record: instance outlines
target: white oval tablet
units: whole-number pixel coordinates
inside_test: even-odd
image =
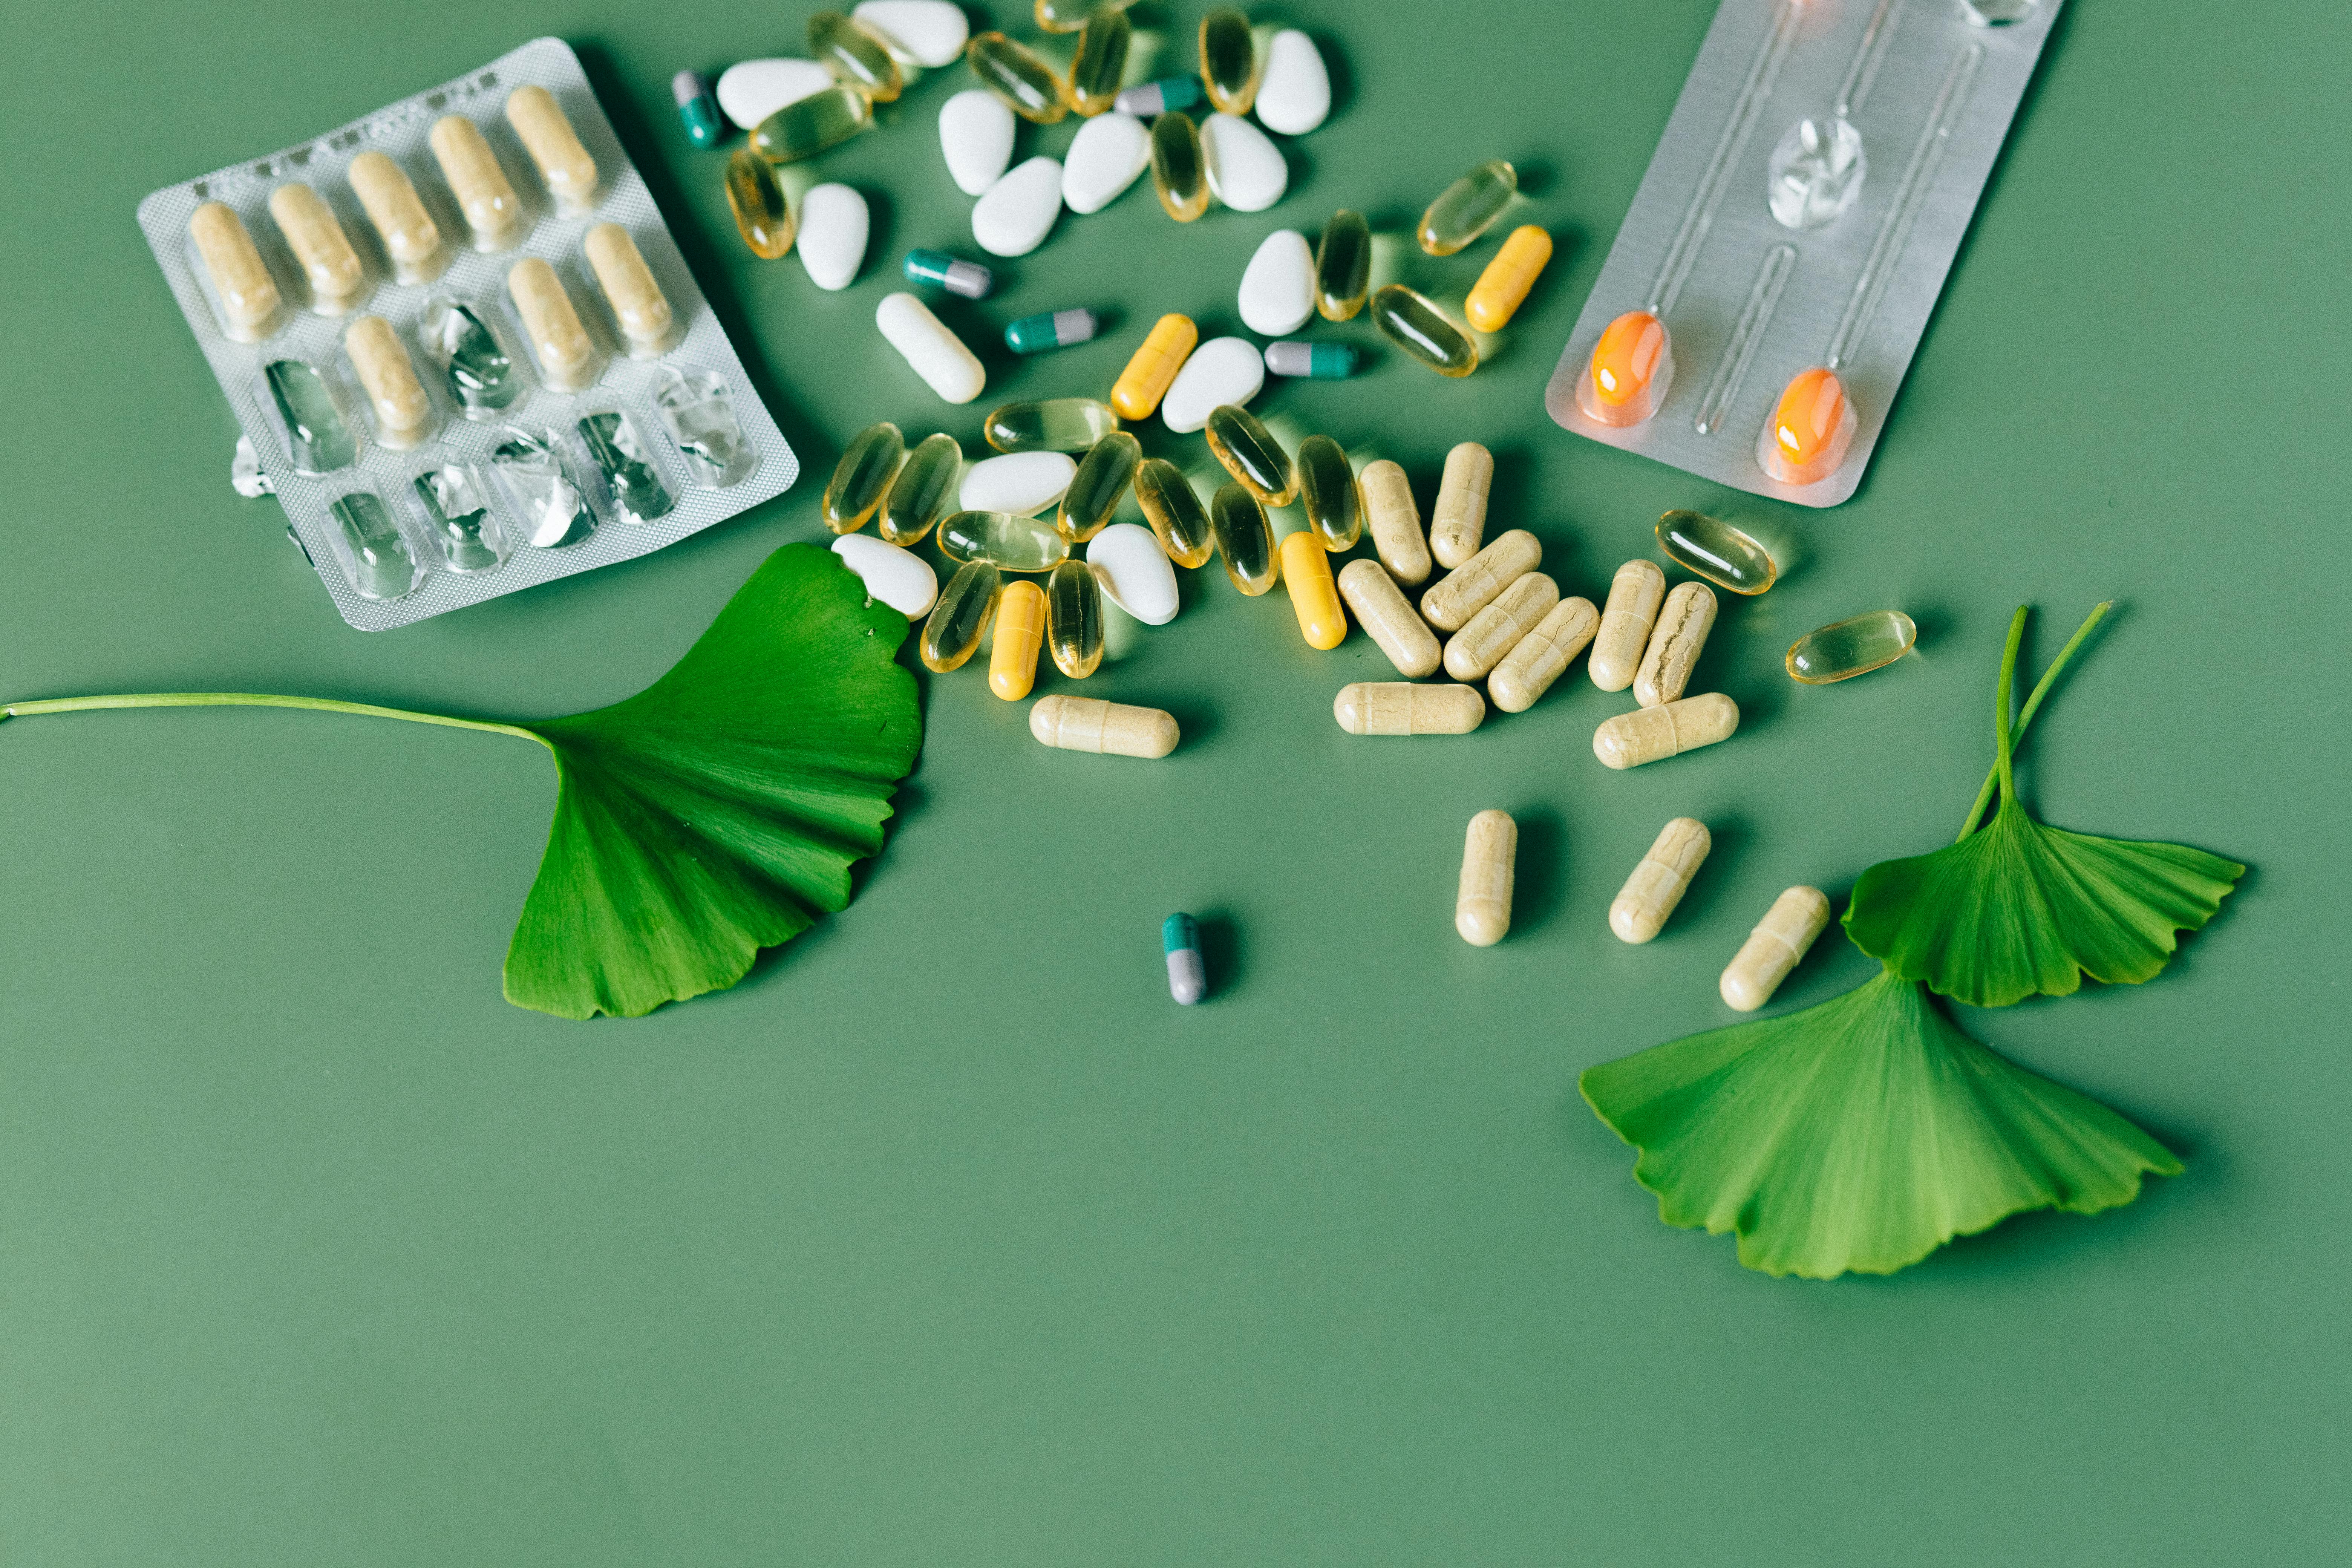
[[[1261,390],[1265,374],[1263,358],[1255,344],[1237,337],[1222,337],[1201,343],[1185,363],[1162,401],[1161,418],[1172,433],[1187,434],[1202,430],[1210,413],[1220,405],[1244,405]]]
[[[803,197],[795,248],[811,279],[820,288],[835,292],[847,287],[856,277],[866,251],[870,217],[865,198],[852,187],[835,182],[814,185]]]
[[[989,187],[973,207],[971,224],[975,242],[992,254],[1007,258],[1024,256],[1036,248],[1049,232],[1061,207],[1062,165],[1055,158],[1041,155],[1024,161]]]
[[[1173,567],[1150,529],[1131,523],[1114,523],[1098,533],[1087,545],[1086,561],[1103,593],[1124,611],[1149,626],[1164,625],[1175,616],[1180,604]]]
[[[951,178],[967,195],[982,195],[1003,175],[1011,160],[1016,126],[1013,110],[987,89],[974,89],[955,93],[942,104],[939,122],[940,144]]]
[[[835,85],[831,72],[813,59],[778,58],[740,61],[723,71],[713,89],[722,110],[739,128],[749,131],[784,106]]]
[[[1244,323],[1253,331],[1277,338],[1303,326],[1314,315],[1313,254],[1306,237],[1295,230],[1276,230],[1263,241],[1246,268],[1238,290],[1238,311]]]
[[[1065,154],[1062,185],[1063,200],[1072,212],[1084,215],[1099,211],[1124,192],[1150,164],[1150,134],[1141,121],[1130,115],[1112,110],[1084,121]]]
[[[887,295],[877,307],[876,323],[886,338],[943,400],[959,405],[971,402],[985,387],[985,369],[967,345],[915,295],[901,291]]]
[[[1287,188],[1287,164],[1281,153],[1260,129],[1244,118],[1217,112],[1207,117],[1200,127],[1206,174],[1213,195],[1228,207],[1242,212],[1258,212],[1276,203]]]
[[[1031,517],[1057,502],[1066,492],[1076,468],[1076,460],[1066,453],[1046,451],[1000,455],[973,463],[965,472],[959,491],[962,510],[996,511]]]
[[[945,0],[864,0],[851,12],[854,19],[875,34],[898,60],[930,68],[947,67],[961,56],[968,41],[969,21],[961,7]]]
[[[1276,32],[1267,46],[1265,63],[1255,108],[1259,120],[1269,129],[1286,135],[1305,134],[1319,126],[1328,115],[1332,99],[1328,70],[1318,50],[1307,34],[1294,28]]]
[[[912,619],[927,613],[937,600],[937,576],[930,564],[908,550],[868,534],[857,533],[839,537],[831,548],[863,582],[869,595]]]

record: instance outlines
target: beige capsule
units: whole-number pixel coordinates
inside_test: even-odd
[[[209,201],[197,207],[189,221],[188,233],[196,256],[212,282],[226,334],[237,342],[258,342],[274,331],[282,309],[282,296],[238,214],[222,203]]]
[[[427,140],[446,181],[457,200],[477,249],[487,251],[511,249],[529,226],[520,198],[480,128],[469,118],[451,113],[434,122]]]
[[[1416,679],[1437,670],[1442,658],[1438,640],[1403,595],[1390,574],[1376,561],[1360,558],[1349,563],[1339,574],[1338,584],[1341,595],[1368,634],[1402,675]]]
[[[633,357],[653,359],[675,346],[680,335],[670,304],[628,232],[618,224],[604,223],[592,226],[583,237],[583,249]]]
[[[1633,682],[1664,595],[1664,574],[1653,563],[1643,559],[1624,563],[1614,575],[1588,663],[1588,674],[1597,688],[1607,691],[1622,690]]]
[[[1156,709],[1114,703],[1104,700],[1050,695],[1034,703],[1028,718],[1034,738],[1051,748],[1155,760],[1170,754],[1180,742],[1179,725],[1171,714]]]
[[[1559,602],[1558,584],[1548,575],[1536,571],[1517,578],[1493,601],[1479,610],[1444,646],[1444,667],[1456,680],[1471,681],[1486,676]]]
[[[1485,702],[1476,690],[1465,685],[1376,682],[1350,684],[1341,689],[1334,701],[1334,715],[1342,729],[1356,735],[1396,736],[1463,734],[1477,729],[1486,713]]]
[[[1370,534],[1380,562],[1402,586],[1417,586],[1427,579],[1432,570],[1432,560],[1408,478],[1399,464],[1382,458],[1366,466],[1359,477]]]
[[[425,207],[407,174],[386,153],[373,150],[356,155],[347,169],[347,179],[393,261],[398,280],[410,284],[429,281],[446,268],[449,258],[436,223]]]
[[[1704,584],[1685,581],[1667,595],[1655,620],[1632,688],[1636,700],[1643,707],[1659,707],[1681,698],[1716,618],[1718,605],[1714,593]]]
[[[311,186],[295,182],[278,186],[268,198],[270,213],[302,269],[310,292],[312,309],[323,315],[347,314],[366,290],[364,266],[331,209]]]
[[[1476,554],[1484,535],[1494,463],[1490,450],[1476,442],[1464,442],[1454,447],[1447,455],[1429,531],[1430,549],[1437,563],[1451,570]]]
[[[506,100],[505,113],[560,210],[568,215],[582,214],[594,206],[599,177],[597,165],[582,142],[560,104],[546,88],[533,84],[518,87]]]
[[[1596,729],[1593,743],[1594,753],[1604,765],[1622,771],[1721,742],[1736,731],[1739,716],[1736,704],[1726,695],[1711,693],[1612,717]]]
[[[1667,824],[1633,870],[1609,909],[1609,923],[1613,932],[1627,943],[1643,944],[1654,939],[1682,899],[1691,880],[1711,849],[1711,837],[1706,826],[1695,818],[1677,817]]]
[[[1785,889],[1757,925],[1720,978],[1719,988],[1723,1000],[1737,1011],[1753,1011],[1766,1003],[1826,927],[1832,910],[1828,898],[1816,888],[1800,885]]]
[[[1450,632],[1461,629],[1471,618],[1518,578],[1536,570],[1541,561],[1541,545],[1533,534],[1524,530],[1512,530],[1503,533],[1437,583],[1423,595],[1420,605],[1424,617],[1438,629]]]
[[[344,347],[374,415],[378,440],[389,449],[404,450],[416,447],[430,432],[435,414],[406,349],[388,321],[377,315],[354,317],[343,332]]]
[[[1457,893],[1455,929],[1464,941],[1476,947],[1491,946],[1501,941],[1509,928],[1514,889],[1517,829],[1515,820],[1504,811],[1490,809],[1479,812],[1469,822]]]
[[[556,389],[566,392],[583,390],[596,379],[595,349],[557,273],[545,258],[531,257],[518,262],[508,273],[507,287],[543,376]]]
[[[1573,595],[1558,603],[1538,626],[1528,633],[1487,678],[1487,695],[1496,708],[1507,712],[1524,711],[1544,694],[1592,637],[1599,623],[1598,612],[1589,600]]]

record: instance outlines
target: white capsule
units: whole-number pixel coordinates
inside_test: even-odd
[[[813,283],[830,292],[848,288],[862,264],[869,232],[869,211],[864,197],[850,186],[834,182],[813,186],[803,197],[795,249]]]
[[[986,190],[971,211],[971,228],[975,242],[992,254],[1008,258],[1023,256],[1035,249],[1049,233],[1061,208],[1062,166],[1057,159],[1042,155],[1028,159],[1003,175]]]
[[[1073,213],[1086,215],[1100,211],[1131,184],[1150,164],[1150,133],[1135,116],[1112,111],[1085,121],[1065,153],[1062,184],[1062,199]]]
[[[1302,135],[1318,128],[1328,116],[1332,100],[1328,74],[1319,52],[1307,34],[1294,28],[1276,32],[1266,48],[1264,69],[1255,106],[1259,120],[1269,129],[1286,135]]]
[[[1245,119],[1224,113],[1210,114],[1199,126],[1206,174],[1213,195],[1228,207],[1240,212],[1260,212],[1280,200],[1287,186],[1287,164],[1281,153],[1257,127]]]
[[[1015,117],[1011,108],[992,92],[980,88],[954,93],[941,107],[939,121],[940,145],[950,176],[964,195],[982,196],[1003,174],[1010,163],[1015,133]]]
[[[1817,889],[1801,885],[1784,890],[1753,931],[1719,979],[1719,992],[1726,1003],[1738,1011],[1753,1011],[1763,1005],[1802,958],[1827,924],[1831,910],[1828,898]]]
[[[951,65],[962,55],[969,37],[969,22],[961,7],[946,0],[863,0],[851,13],[854,19],[872,32],[898,61],[936,68]]]
[[[1265,373],[1262,355],[1254,344],[1239,337],[1222,337],[1200,343],[1184,363],[1162,400],[1160,413],[1168,430],[1185,435],[1203,429],[1210,413],[1219,405],[1245,405],[1262,388]]]
[[[737,63],[721,73],[713,89],[722,111],[738,127],[748,132],[786,105],[835,86],[835,79],[824,66],[806,58],[782,58],[748,60]]]
[[[1295,230],[1279,229],[1267,236],[1252,257],[1240,283],[1237,304],[1242,321],[1254,332],[1277,337],[1299,329],[1314,315],[1314,257],[1307,237]]]
[[[1611,929],[1622,941],[1634,944],[1645,943],[1657,936],[1711,850],[1711,835],[1702,821],[1680,816],[1667,823],[1612,903],[1608,915]]]
[[[1146,625],[1160,626],[1173,619],[1179,608],[1179,595],[1173,568],[1151,529],[1123,521],[1107,527],[1087,544],[1086,560],[1104,595],[1120,608]]]
[[[914,295],[904,291],[888,294],[877,306],[875,321],[885,337],[942,400],[958,405],[971,402],[985,386],[985,369],[971,351]]]
[[[841,536],[831,548],[863,582],[869,595],[911,619],[926,615],[937,600],[937,575],[930,564],[914,552],[868,534],[859,533]]]
[[[1467,828],[1464,858],[1458,885],[1455,923],[1458,935],[1472,946],[1494,946],[1507,934],[1509,926],[1515,879],[1515,859],[1517,836],[1516,821],[1506,812],[1488,808],[1474,816]]]
[[[1076,461],[1066,452],[1044,451],[1000,455],[973,463],[965,470],[959,492],[961,510],[1008,513],[1020,516],[1034,516],[1060,501],[1076,470]]]

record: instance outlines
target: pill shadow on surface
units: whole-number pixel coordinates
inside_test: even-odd
[[[1517,830],[1510,931],[1505,942],[1538,930],[1559,912],[1565,900],[1569,882],[1566,865],[1567,832],[1559,813],[1549,806],[1538,805],[1513,811]]]
[[[1520,197],[1541,196],[1551,191],[1561,178],[1557,164],[1548,156],[1538,155],[1533,158],[1510,160],[1517,177],[1516,188]],[[1507,210],[1497,228],[1530,220],[1516,210]]]
[[[1137,704],[1160,707],[1175,718],[1179,730],[1179,742],[1174,755],[1181,757],[1215,736],[1219,727],[1214,709],[1180,695],[1172,698],[1153,698],[1137,697],[1131,700]]]
[[[850,287],[866,279],[893,272],[894,265],[891,258],[899,255],[896,236],[898,221],[898,204],[887,188],[866,184],[856,184],[852,186],[866,202],[868,214],[868,236],[866,250]],[[936,303],[929,290],[925,290],[926,303]]]
[[[1324,64],[1330,89],[1330,103],[1325,124],[1345,114],[1354,104],[1358,91],[1357,77],[1341,42],[1338,37],[1325,30],[1302,28],[1314,45]]]
[[[1218,1000],[1239,987],[1246,973],[1237,919],[1228,910],[1218,906],[1196,912],[1195,917],[1205,974],[1204,1002]]]

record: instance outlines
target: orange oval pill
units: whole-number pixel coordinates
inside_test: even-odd
[[[1773,477],[1790,484],[1811,484],[1827,477],[1842,463],[1857,420],[1841,379],[1830,369],[1816,366],[1802,371],[1789,383],[1767,426],[1759,458]]]
[[[1592,354],[1591,370],[1596,395],[1604,402],[1622,406],[1639,396],[1652,382],[1665,340],[1664,328],[1655,316],[1637,310],[1620,316],[1605,329]]]

